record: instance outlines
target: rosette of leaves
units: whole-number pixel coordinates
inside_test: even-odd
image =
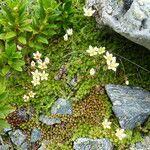
[[[27,10],[27,6],[28,2],[27,0],[6,0],[4,5],[1,6],[0,21],[0,25],[2,29],[0,31],[0,39],[4,41],[10,41],[16,44],[16,45],[20,43],[21,44],[26,44],[27,42],[26,38],[27,34],[27,33],[32,31],[32,29],[30,25],[31,21],[29,17],[29,13],[25,10]]]
[[[60,28],[64,29],[65,31],[69,26],[70,28],[73,24],[73,20],[74,10],[72,6],[72,0],[57,0],[60,5],[59,6],[59,16],[57,20],[59,21],[59,24]]]
[[[56,24],[56,20],[57,20],[59,14],[58,11],[59,4],[54,0],[38,0],[33,7],[34,7],[34,9],[31,14],[32,14],[32,22],[31,26],[33,31],[32,34],[29,39],[29,46],[33,48],[39,49],[43,49],[43,47],[44,45],[49,43],[49,39],[50,39],[55,35],[59,33],[59,31],[58,24]]]
[[[55,35],[57,35],[61,33],[61,31],[71,26],[73,10],[72,7],[72,1],[70,0],[65,0],[61,1],[57,0],[35,0],[31,1],[27,0],[6,0],[4,5],[1,6],[0,21],[0,40],[12,42],[18,45],[18,44],[23,46],[24,47],[28,47],[35,49],[35,48],[40,50],[44,48],[44,45],[48,44],[50,39]]]
[[[16,51],[16,46],[15,44],[9,45],[11,44],[6,44],[5,50],[1,52],[0,53],[0,76],[4,76],[3,77],[7,75],[10,71],[22,71],[22,66],[25,64],[23,58],[22,60],[22,56],[21,52]]]

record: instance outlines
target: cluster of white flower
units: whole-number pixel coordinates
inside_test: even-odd
[[[94,56],[99,54],[100,55],[104,53],[105,53],[105,47],[99,47],[101,48],[95,47],[93,47],[90,45],[88,50],[86,50],[87,54],[88,52],[90,56]],[[90,74],[91,76],[95,75],[96,71],[94,68],[91,68],[90,70]]]
[[[84,12],[84,16],[91,17],[95,12],[96,11],[91,8],[92,7],[88,8],[84,8],[86,7],[83,8]]]
[[[48,57],[45,57],[44,61],[42,61],[41,56],[42,56],[41,52],[40,54],[38,50],[36,53],[33,53],[33,57],[35,61],[31,61],[31,69],[33,69],[35,70],[31,72],[32,76],[33,81],[32,79],[31,84],[32,82],[33,86],[40,85],[40,81],[44,80],[48,80],[48,76],[49,74],[45,72],[45,69],[47,69],[47,66],[49,63],[50,62]],[[30,93],[24,95],[23,98],[25,102],[28,102],[30,98],[34,98],[34,97],[36,93],[35,93],[32,91],[28,92]]]
[[[107,51],[105,55],[104,56],[104,57],[106,60],[109,71],[110,70],[116,71],[117,66],[119,66],[119,63],[116,63],[116,57],[115,57]],[[106,50],[105,47],[99,47],[101,48],[95,47],[93,47],[90,45],[88,50],[86,50],[87,54],[88,52],[90,56],[94,56],[98,54],[100,55],[106,52],[104,51]],[[90,71],[90,75],[92,75],[93,76],[96,72],[94,68],[93,67]]]
[[[119,63],[116,63],[116,57],[113,57],[112,53],[111,55],[107,50],[106,55],[104,55],[104,57],[106,60],[109,71],[110,70],[116,71],[116,69],[119,65]]]
[[[117,129],[115,135],[119,138],[117,139],[121,140],[127,136],[124,132],[126,130],[122,129]],[[113,123],[107,120],[109,119],[105,119],[102,123],[104,129],[111,129],[111,125]]]
[[[43,71],[40,71],[37,69],[32,72],[31,73],[33,77],[33,80],[30,82],[35,86],[40,84],[40,79],[41,81],[44,80],[48,80],[48,73],[45,72],[45,69],[47,69],[47,65],[49,64],[49,58],[47,57],[46,56],[43,62],[41,59],[42,54],[37,51],[38,52],[34,53],[33,54],[34,57],[33,57],[36,61],[37,62],[33,61],[31,63],[31,68],[34,69],[36,68],[36,63],[38,64],[37,68],[41,69]]]
[[[34,98],[36,94],[37,93],[35,93],[32,91],[30,91],[26,96],[26,93],[23,97],[24,101],[27,102],[28,102],[30,98]]]
[[[96,47],[93,47],[90,45],[88,50],[86,50],[87,54],[88,52],[90,56],[94,56],[98,54],[101,54],[105,53],[105,47],[99,47],[101,48]]]
[[[64,36],[64,40],[67,41],[68,41],[68,37],[73,35],[73,29],[71,28],[66,30],[66,34]]]

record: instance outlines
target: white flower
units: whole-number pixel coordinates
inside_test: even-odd
[[[103,47],[100,47],[97,51],[98,54],[102,54],[105,53],[105,49],[107,48]]]
[[[111,70],[116,71],[117,66],[119,66],[119,63],[116,63],[116,57],[113,57],[111,61],[107,61],[108,69]]]
[[[46,69],[47,69],[47,66],[45,62],[39,62],[38,68],[43,69],[41,70]]]
[[[124,129],[117,129],[115,134],[119,139],[120,140],[121,140],[127,136],[124,132]]]
[[[39,81],[40,77],[40,73],[37,69],[33,72],[31,72],[33,76],[33,80],[36,79],[38,79]]]
[[[126,85],[129,85],[129,81],[127,79],[125,82]]]
[[[25,102],[29,101],[29,96],[25,95],[24,94],[23,98]]]
[[[106,58],[106,60],[108,64],[111,60],[112,62],[113,57],[112,53],[111,55],[107,50],[106,55],[104,55],[105,60]]]
[[[31,91],[28,93],[29,97],[35,98],[33,97],[37,94],[32,91]]]
[[[90,71],[90,75],[93,76],[96,72],[94,68],[91,68]]]
[[[40,75],[41,76],[41,80],[48,80],[48,75],[50,74],[46,73],[45,72],[44,70]]]
[[[84,12],[84,16],[88,16],[88,17],[92,16],[95,12],[95,10],[92,10],[91,6],[90,8],[84,8],[86,7],[83,8]]]
[[[39,85],[40,85],[40,81],[39,78],[34,78],[31,82],[34,86]]]
[[[93,47],[90,45],[88,50],[85,51],[91,55],[89,56],[93,56],[98,54],[97,53],[98,48],[97,47]]]
[[[110,126],[112,123],[107,120],[109,119],[105,119],[102,123],[102,124],[105,130],[106,128],[110,129],[111,127]]]
[[[44,63],[45,62],[46,64],[50,64],[48,63],[50,62],[48,57],[45,57]]]
[[[68,34],[65,34],[64,37],[64,41],[68,41]]]
[[[73,35],[73,29],[71,28],[69,30],[68,28],[66,32],[69,36]]]
[[[38,61],[37,59],[37,62],[38,64],[43,62],[42,61],[40,58]]]
[[[22,50],[22,47],[19,45],[17,45],[17,48],[18,50]]]
[[[36,53],[33,53],[34,58],[33,56],[33,58],[37,60],[39,60],[41,58],[42,54],[41,53],[40,54],[38,50]]]
[[[35,68],[33,67],[35,67],[35,62],[33,61],[31,61],[31,67]]]

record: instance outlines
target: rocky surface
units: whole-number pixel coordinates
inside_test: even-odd
[[[117,85],[112,85],[110,84],[105,86],[106,91],[113,105],[113,110],[116,116],[119,120],[120,126],[125,129],[130,129],[134,128],[139,124],[141,124],[149,117],[150,113],[150,92],[138,87],[133,87]]]
[[[109,140],[104,138],[100,139],[96,139],[84,138],[78,138],[74,143],[74,150],[111,150],[113,149],[113,145],[112,144]]]
[[[28,149],[28,145],[26,141],[26,135],[23,134],[21,130],[18,129],[13,132],[9,132],[9,135],[12,142],[14,144],[22,150],[27,150]]]
[[[28,112],[27,108],[20,108],[18,109],[17,109],[16,113],[17,111],[17,115],[21,120],[25,120],[25,121],[30,119],[34,113],[34,109],[32,108],[30,108]]]
[[[127,150],[150,150],[150,137],[149,136],[145,136],[143,142],[139,142],[129,147]]]
[[[58,114],[63,115],[72,115],[73,111],[72,113],[72,108],[71,104],[69,100],[66,100],[62,98],[59,98],[53,105],[51,109],[51,114],[56,114],[60,115]]]
[[[32,130],[31,137],[31,143],[34,143],[40,140],[41,138],[41,130],[37,128],[35,128]]]
[[[53,104],[53,105],[51,109],[51,114],[56,115],[72,115],[73,112],[71,103],[70,102],[70,101],[60,98]],[[48,116],[44,115],[40,115],[39,120],[43,123],[49,125],[59,124],[61,123],[61,119],[59,118],[49,118]]]
[[[96,19],[98,23],[101,27],[105,25],[110,27],[115,31],[123,36],[136,43],[142,45],[147,48],[150,49],[150,25],[149,27],[150,19],[150,1],[148,0],[86,0],[87,2],[87,7],[93,7],[96,11],[98,13],[95,13]]]
[[[58,118],[49,118],[48,116],[44,115],[40,115],[39,120],[43,123],[47,125],[49,125],[60,124],[61,122],[62,121]]]
[[[8,145],[0,145],[0,150],[9,150],[10,148],[10,146]]]

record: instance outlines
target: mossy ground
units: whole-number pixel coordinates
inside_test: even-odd
[[[74,34],[68,42],[64,41],[62,37],[56,37],[49,42],[52,43],[45,47],[45,51],[41,51],[42,54],[50,58],[51,63],[48,69],[49,75],[48,81],[44,81],[40,86],[33,90],[38,94],[30,103],[31,106],[34,106],[39,113],[44,111],[48,112],[51,106],[56,99],[60,97],[68,98],[72,101],[74,110],[74,116],[62,116],[63,124],[52,126],[41,125],[35,118],[19,127],[29,134],[33,127],[37,126],[41,128],[43,133],[43,139],[47,139],[50,140],[51,148],[53,144],[53,149],[72,150],[72,141],[78,137],[83,136],[94,137],[109,137],[119,148],[117,149],[124,149],[124,146],[140,139],[138,132],[127,131],[130,138],[122,142],[116,141],[114,136],[114,131],[118,125],[117,121],[111,110],[111,104],[107,96],[103,90],[102,85],[109,83],[118,84],[125,84],[125,78],[128,78],[131,86],[140,86],[150,91],[150,67],[150,51],[141,46],[133,43],[112,31],[108,28],[98,29],[94,18],[84,18],[82,9],[84,4],[82,1],[74,1],[74,7],[76,14],[73,19],[74,24],[73,28],[74,30]],[[85,68],[88,70],[92,64],[88,65],[88,58],[83,58],[82,54],[90,45],[95,46],[104,46],[117,57],[118,61],[120,64],[116,73],[101,70],[98,72],[96,77],[90,77],[89,73],[83,73]],[[16,74],[12,79],[10,76],[8,85],[9,91],[9,100],[11,104],[18,107],[22,106],[27,107],[29,104],[24,104],[22,97],[27,90],[32,90],[30,73],[29,64],[27,62],[23,72]],[[113,129],[104,133],[101,123],[105,117],[110,119],[113,123]],[[68,84],[72,77],[77,74],[78,75],[79,81],[76,86],[72,88]],[[60,80],[55,80],[54,77],[60,73],[59,69],[64,65],[67,69],[67,73],[62,74]],[[98,65],[93,62],[93,64],[98,66],[104,64],[100,60]],[[32,52],[30,56],[32,57]]]

